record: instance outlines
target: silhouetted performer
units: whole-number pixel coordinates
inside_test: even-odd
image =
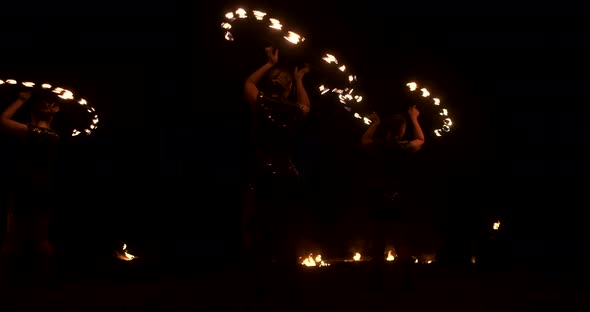
[[[299,191],[300,176],[292,161],[297,129],[302,119],[310,110],[310,102],[303,85],[302,78],[310,69],[306,67],[292,72],[278,66],[278,51],[269,47],[265,49],[268,59],[266,63],[247,78],[244,85],[244,95],[252,114],[252,141],[254,148],[253,170],[247,195],[246,208],[243,223],[245,228],[246,244],[252,243],[251,247],[260,273],[265,272],[270,265],[273,255],[281,269],[290,274],[296,270],[297,258],[293,234],[290,230],[294,227],[293,220],[297,213],[295,204]],[[292,100],[290,96],[293,86],[295,87],[296,100]]]
[[[372,123],[362,136],[361,145],[365,153],[363,163],[364,178],[362,182],[365,188],[364,196],[368,201],[371,218],[375,223],[372,242],[371,255],[377,287],[382,287],[382,279],[385,267],[387,234],[386,227],[394,227],[395,237],[392,237],[397,256],[397,267],[401,268],[414,261],[408,251],[408,246],[403,229],[407,226],[404,214],[408,195],[405,189],[405,181],[413,172],[408,161],[411,154],[420,150],[424,143],[424,135],[418,121],[419,111],[413,105],[408,111],[409,123],[412,128],[413,138],[405,139],[407,120],[402,114],[395,114],[383,122],[375,112],[372,116]]]
[[[49,229],[54,202],[56,196],[57,147],[61,137],[50,127],[54,116],[60,109],[56,99],[44,98],[29,91],[21,91],[16,100],[3,111],[0,117],[0,130],[16,139],[18,143],[14,151],[14,163],[4,164],[5,167],[14,168],[13,174],[3,178],[10,179],[5,183],[9,186],[7,202],[8,210],[6,238],[2,247],[2,257],[6,265],[3,269],[13,273],[32,273],[33,278],[47,278],[51,272],[54,249],[49,238]],[[29,123],[23,123],[13,120],[13,116],[25,103],[30,104],[31,114]],[[23,263],[32,264],[21,271]]]

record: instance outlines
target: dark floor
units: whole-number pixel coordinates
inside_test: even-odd
[[[398,272],[391,271],[386,274],[386,286],[384,292],[369,291],[366,266],[352,264],[347,265],[335,265],[325,268],[310,268],[302,267],[297,279],[302,290],[297,300],[290,301],[285,287],[277,280],[271,282],[272,287],[267,296],[256,299],[251,271],[241,269],[225,269],[216,271],[198,270],[184,276],[180,274],[162,274],[148,278],[122,271],[119,276],[108,274],[101,276],[69,276],[52,288],[10,287],[0,290],[0,311],[180,311],[207,311],[211,310],[238,311],[248,310],[265,311],[401,311],[532,311],[553,309],[557,311],[590,311],[590,292],[586,279],[575,273],[507,272],[482,272],[472,268],[450,269],[432,265],[416,265],[409,273],[413,287],[401,288]]]

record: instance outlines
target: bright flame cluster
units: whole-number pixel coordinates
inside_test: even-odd
[[[453,124],[447,109],[441,107],[439,111],[440,117],[441,115],[443,119],[443,123],[440,128],[434,130],[435,135],[440,137],[443,133],[447,133],[450,131]],[[406,85],[412,93],[413,92],[418,91],[418,84],[415,82],[408,82]],[[419,89],[422,97],[427,98],[431,96],[431,94],[428,89],[423,87]],[[440,99],[433,97],[432,100],[432,104],[438,107],[441,103]]]
[[[117,252],[117,257],[122,260],[126,261],[130,261],[136,259],[137,257],[129,253],[127,249],[127,245],[123,243],[123,247],[121,252]]]
[[[41,88],[46,89],[51,89],[52,92],[56,94],[56,96],[64,100],[71,101],[77,101],[78,104],[84,106],[87,112],[93,115],[92,122],[88,129],[85,129],[82,131],[88,135],[90,135],[94,129],[96,131],[99,120],[94,108],[88,104],[88,102],[84,98],[76,99],[73,92],[69,90],[59,87],[54,87],[50,84],[46,83],[41,84]],[[0,80],[0,85],[17,85],[19,82],[13,79]],[[20,83],[24,86],[30,88],[34,87],[37,83],[31,82],[26,81]],[[74,128],[71,136],[77,136],[83,132]]]
[[[260,22],[267,23],[269,28],[275,31],[281,31],[284,39],[291,43],[297,45],[306,39],[299,34],[292,31],[283,31],[283,24],[277,18],[271,17],[267,17],[268,13],[258,10],[252,10],[250,15],[244,8],[239,8],[234,11],[228,12],[224,15],[225,18],[220,25],[224,32],[224,36],[227,41],[233,41],[234,37],[230,30],[233,28],[232,22],[238,19],[245,19],[251,17]],[[334,64],[342,74],[347,75],[348,86],[330,87],[323,84],[318,88],[321,95],[329,93],[336,93],[341,103],[346,105],[361,102],[363,98],[359,95],[354,93],[353,83],[357,80],[356,76],[348,72],[346,65],[340,64],[334,55],[326,53],[322,58],[327,64]],[[364,121],[367,125],[371,123],[370,119],[366,117],[362,117],[356,112],[355,117]],[[350,106],[345,106],[345,109],[351,113],[352,109]]]
[[[314,258],[312,254],[310,254],[310,255],[302,260],[301,265],[307,266],[308,267],[312,267],[319,266],[321,267],[330,266],[330,264],[322,260],[322,256],[320,255],[318,255]]]

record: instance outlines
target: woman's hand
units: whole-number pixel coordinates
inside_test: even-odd
[[[373,112],[370,117],[370,119],[374,125],[379,125],[381,121],[380,118],[376,112]]]
[[[416,106],[414,105],[410,107],[408,111],[409,116],[413,119],[417,119],[420,113]]]
[[[266,46],[265,51],[267,55],[268,61],[269,64],[274,65],[278,62],[278,49],[275,49],[273,53],[273,47],[267,47]]]
[[[310,71],[310,70],[309,66],[305,66],[304,68],[300,69],[297,68],[299,67],[295,67],[294,74],[295,79],[298,80],[302,80],[303,76]]]
[[[30,99],[31,95],[32,95],[32,91],[20,91],[19,94],[18,98],[24,102],[25,102]]]

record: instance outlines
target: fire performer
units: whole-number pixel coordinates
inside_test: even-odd
[[[14,174],[9,175],[7,183],[9,187],[7,202],[8,206],[7,233],[2,249],[2,257],[6,265],[2,269],[14,273],[19,271],[13,265],[29,259],[33,261],[33,270],[26,270],[33,273],[33,277],[45,278],[51,274],[54,249],[49,238],[49,228],[54,204],[56,199],[57,147],[61,137],[51,128],[55,114],[59,111],[59,104],[53,99],[36,94],[29,90],[19,92],[17,99],[9,105],[2,113],[0,117],[0,130],[6,134],[15,138],[18,143],[15,153],[14,163],[4,165],[14,168]],[[25,103],[30,104],[30,123],[22,123],[14,120],[13,116]],[[33,257],[23,257],[29,254]]]
[[[267,62],[248,77],[244,85],[244,95],[252,116],[251,136],[254,152],[249,188],[246,192],[246,202],[243,219],[243,231],[246,248],[253,251],[258,273],[263,273],[270,264],[273,256],[270,252],[275,251],[275,257],[283,273],[292,274],[297,268],[297,257],[295,248],[294,229],[297,216],[295,204],[300,193],[300,175],[292,160],[295,141],[300,122],[310,110],[310,102],[302,81],[305,74],[310,71],[308,67],[291,71],[279,66],[278,61],[278,49],[266,47]],[[293,86],[295,90],[295,100],[291,96]]]
[[[402,230],[408,226],[405,216],[407,207],[408,194],[405,190],[404,180],[412,174],[408,161],[411,154],[420,150],[424,143],[424,135],[418,121],[419,111],[414,105],[408,109],[409,123],[412,128],[413,138],[405,139],[407,120],[402,114],[395,114],[382,122],[379,116],[374,112],[371,117],[372,123],[362,136],[361,143],[365,155],[363,173],[364,196],[369,199],[369,214],[375,225],[372,240],[372,250],[371,255],[377,287],[382,287],[385,264],[386,236],[386,227],[391,226],[396,234],[393,241],[397,254],[398,267],[414,262],[408,251],[407,233]]]

